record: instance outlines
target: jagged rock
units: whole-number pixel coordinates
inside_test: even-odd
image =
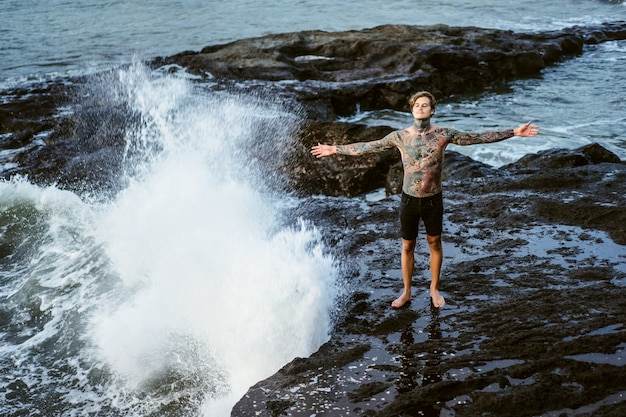
[[[620,160],[618,156],[596,143],[592,144],[586,145],[573,151],[564,149],[552,149],[532,154],[527,155],[515,162],[504,166],[503,169],[518,169],[529,168],[536,169],[573,167],[606,162],[619,164]]]
[[[567,57],[581,54],[584,43],[595,43],[626,38],[626,22],[617,22],[586,28],[576,27],[561,31],[529,33],[515,33],[511,31],[440,25],[422,27],[403,25],[385,25],[369,29],[338,32],[312,31],[278,34],[236,41],[228,44],[208,46],[199,52],[185,52],[171,57],[155,59],[154,65],[178,64],[193,73],[217,79],[271,81],[289,91],[307,105],[312,114],[328,118],[337,115],[352,115],[358,107],[362,110],[388,109],[405,110],[408,96],[416,90],[428,90],[440,97],[479,91],[486,87],[516,78],[538,75],[543,68]]]

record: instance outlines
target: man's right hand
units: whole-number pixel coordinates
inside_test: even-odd
[[[318,158],[319,158],[332,155],[336,153],[337,151],[335,146],[318,144],[318,145],[312,147],[311,150],[311,154]]]

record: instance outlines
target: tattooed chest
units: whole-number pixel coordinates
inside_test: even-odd
[[[434,162],[442,157],[443,149],[439,141],[435,135],[429,135],[424,138],[416,138],[412,140],[406,145],[405,150],[406,154],[409,158],[417,161],[430,160]]]

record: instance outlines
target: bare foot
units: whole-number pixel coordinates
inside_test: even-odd
[[[400,308],[406,304],[411,299],[411,295],[405,295],[404,293],[390,304],[394,308]]]
[[[445,305],[445,301],[444,297],[440,294],[438,290],[431,290],[430,297],[431,295],[431,300],[434,307],[439,308],[443,307]]]

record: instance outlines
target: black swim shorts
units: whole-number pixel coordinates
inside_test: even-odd
[[[417,238],[419,221],[422,219],[428,236],[436,236],[441,235],[442,231],[443,215],[443,205],[442,192],[430,197],[420,198],[409,196],[403,192],[401,199],[400,215],[401,231],[402,238],[406,240],[413,240]]]

